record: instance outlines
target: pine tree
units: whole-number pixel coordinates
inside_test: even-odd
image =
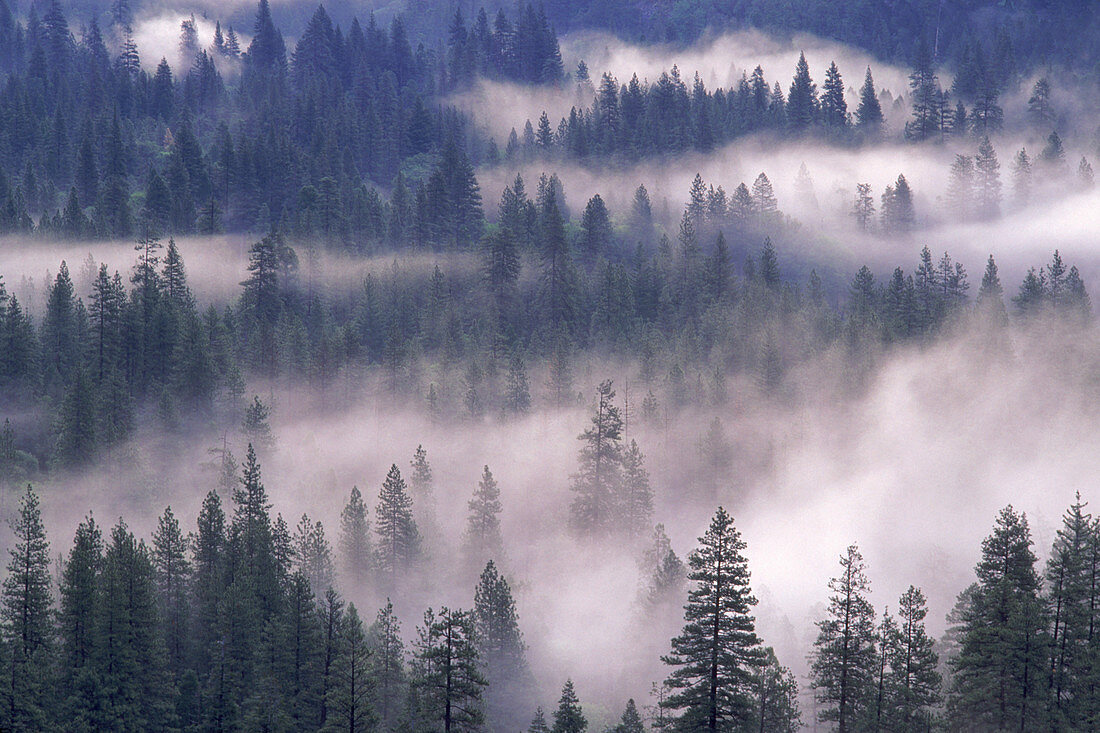
[[[187,542],[171,509],[167,507],[161,516],[153,536],[152,562],[154,566],[160,613],[164,630],[164,644],[168,653],[169,667],[177,676],[182,672],[188,657],[190,633],[189,604],[191,569],[187,556]]]
[[[890,686],[893,693],[890,703],[890,716],[902,730],[910,730],[917,726],[926,726],[931,722],[934,708],[940,701],[940,675],[937,670],[938,660],[933,641],[925,632],[924,619],[927,614],[924,594],[911,585],[899,600],[898,620],[885,639],[886,655],[890,670]]]
[[[841,133],[847,129],[849,123],[847,106],[844,95],[845,90],[843,80],[834,61],[827,70],[820,104],[822,120],[826,129],[834,133]]]
[[[1051,622],[1051,644],[1050,719],[1054,727],[1068,730],[1088,726],[1092,693],[1090,678],[1091,656],[1091,628],[1095,621],[1094,560],[1096,538],[1094,523],[1078,493],[1076,499],[1064,515],[1062,527],[1058,530],[1046,568],[1047,601]]]
[[[333,673],[333,683],[329,694],[332,701],[328,704],[330,715],[327,723],[335,730],[357,733],[376,730],[377,718],[371,702],[374,683],[371,674],[370,652],[362,624],[354,605],[350,603],[342,619]]]
[[[645,733],[645,727],[642,719],[638,711],[635,701],[632,697],[628,701],[620,720],[620,723],[612,729],[612,733]]]
[[[365,504],[357,487],[353,486],[347,503],[341,513],[340,536],[339,540],[340,556],[345,576],[353,587],[361,586],[370,573],[373,553],[370,538],[370,527]]]
[[[812,658],[812,684],[819,704],[818,717],[822,722],[836,722],[839,731],[859,730],[871,704],[876,656],[874,641],[874,610],[866,598],[869,587],[862,556],[854,544],[840,558],[842,575],[829,581],[832,593],[827,618],[818,622],[819,632]]]
[[[1007,318],[1003,299],[1003,288],[999,278],[997,265],[992,255],[990,255],[982,279],[977,298],[978,309],[1001,321]]]
[[[536,709],[535,714],[527,729],[528,733],[550,733],[550,728],[547,723],[544,711],[541,706]]]
[[[313,522],[307,515],[303,514],[293,538],[294,554],[297,561],[297,568],[306,578],[314,595],[322,595],[327,589],[335,585],[335,570],[331,555],[331,548],[324,534],[323,524],[319,521]]]
[[[4,652],[6,667],[2,681],[6,699],[0,711],[0,727],[16,731],[42,730],[46,728],[49,708],[51,654],[53,645],[53,630],[51,616],[52,600],[49,548],[41,515],[38,495],[28,483],[11,526],[14,541],[9,551],[10,558],[0,596],[0,636],[6,648]]]
[[[868,67],[863,85],[859,94],[859,104],[856,111],[856,118],[859,129],[866,136],[873,139],[880,135],[884,121],[882,110],[875,89],[870,67]]]
[[[411,567],[419,557],[421,540],[412,513],[412,502],[398,468],[394,463],[389,471],[380,491],[378,504],[376,508],[375,530],[377,535],[376,556],[376,566],[379,572],[388,577],[389,587],[396,588],[398,575]]]
[[[1021,148],[1017,153],[1014,159],[1012,172],[1013,182],[1013,199],[1016,206],[1021,208],[1029,204],[1032,178],[1031,161],[1025,149]]]
[[[60,581],[60,605],[58,620],[60,682],[66,692],[65,699],[60,701],[59,714],[90,730],[94,724],[94,717],[102,691],[96,671],[97,658],[96,647],[99,624],[98,614],[101,607],[100,584],[103,556],[102,533],[92,518],[89,517],[78,525],[72,547],[66,560]]]
[[[801,729],[801,715],[798,702],[798,684],[792,672],[780,664],[772,648],[768,647],[764,651],[764,661],[754,683],[755,699],[753,729],[773,733],[794,733]]]
[[[992,534],[983,541],[982,557],[977,566],[978,585],[963,619],[959,654],[952,662],[954,677],[948,700],[949,721],[995,729],[1033,729],[1039,726],[1048,708],[1047,666],[1049,659],[1048,619],[1039,596],[1041,580],[1035,568],[1036,559],[1031,549],[1031,536],[1026,518],[1009,506],[999,512]]]
[[[371,650],[372,676],[374,683],[374,708],[379,718],[380,731],[397,731],[402,709],[399,704],[403,701],[408,682],[405,667],[405,649],[400,630],[400,624],[394,612],[392,603],[387,600],[386,606],[379,610],[377,617],[368,632],[368,643]]]
[[[464,550],[468,566],[475,570],[487,561],[502,561],[504,553],[503,539],[501,534],[499,515],[502,510],[499,487],[488,466],[484,466],[482,477],[472,498],[468,503],[469,512],[464,537]]]
[[[695,585],[690,591],[685,609],[685,625],[681,634],[672,640],[672,653],[661,659],[675,668],[665,684],[675,691],[660,704],[665,709],[680,712],[674,728],[678,730],[732,730],[747,724],[753,715],[753,681],[764,659],[750,611],[756,600],[751,594],[747,561],[742,554],[745,545],[730,516],[720,506],[705,535],[699,541],[701,546],[689,555],[690,579]]]
[[[563,687],[558,706],[553,715],[554,722],[550,733],[584,733],[587,729],[587,720],[583,714],[572,680],[568,679]]]
[[[804,53],[800,53],[794,78],[791,85],[786,104],[786,117],[791,128],[797,132],[805,131],[813,125],[818,113],[818,103],[816,87],[810,76],[808,65]]]
[[[968,221],[973,215],[975,206],[975,191],[974,160],[969,156],[957,154],[951,167],[947,193],[947,203],[955,221]]]
[[[874,200],[871,194],[871,189],[870,184],[865,183],[861,183],[857,185],[856,199],[853,204],[852,213],[860,230],[865,231],[869,230],[875,214]]]
[[[751,199],[752,203],[752,211],[768,222],[778,214],[778,206],[772,185],[766,174],[761,172],[755,180],[752,189]]]
[[[976,176],[977,210],[980,217],[987,219],[995,218],[1000,215],[1001,194],[1000,165],[997,160],[996,154],[988,137],[983,137],[979,145],[977,155],[974,160]]]
[[[103,607],[100,635],[100,671],[106,693],[102,711],[104,728],[114,729],[127,724],[141,730],[156,726],[170,727],[174,722],[174,688],[166,661],[166,655],[157,612],[155,571],[147,546],[136,539],[122,520],[114,527],[104,556],[102,594]]]
[[[909,85],[912,92],[911,101],[912,119],[905,124],[905,137],[916,142],[920,142],[931,139],[940,132],[942,119],[942,96],[933,65],[933,60],[923,39],[919,44],[914,68],[909,78]]]
[[[451,610],[445,607],[436,615],[430,608],[425,614],[415,654],[413,684],[417,691],[420,711],[425,722],[446,733],[480,730],[484,720],[482,709],[482,690],[487,684],[479,669],[480,662],[475,644],[476,632],[472,615],[469,611]]]
[[[504,398],[504,405],[506,412],[516,415],[526,414],[530,409],[531,399],[525,363],[521,354],[517,351],[512,354],[509,361],[509,369]]]
[[[518,730],[522,724],[522,717],[532,690],[533,682],[526,658],[525,647],[519,627],[515,603],[507,580],[500,574],[491,559],[486,565],[475,590],[473,615],[475,623],[478,655],[484,666],[485,678],[488,684],[485,693],[486,723],[491,730]]]
[[[589,535],[603,533],[614,528],[618,518],[615,505],[615,492],[621,476],[622,432],[623,423],[620,410],[613,402],[615,395],[611,380],[605,380],[598,386],[596,407],[591,419],[591,426],[578,437],[583,443],[579,459],[579,470],[572,478],[572,489],[575,495],[570,507],[571,518],[575,531]]]
[[[635,440],[631,440],[630,445],[621,455],[622,471],[617,500],[620,528],[629,538],[636,538],[650,526],[653,506],[653,495],[648,472],[644,466],[644,457]]]

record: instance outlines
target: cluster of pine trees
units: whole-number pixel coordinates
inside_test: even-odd
[[[321,523],[303,515],[293,533],[281,514],[274,517],[252,445],[239,468],[230,453],[222,452],[217,488],[206,495],[193,532],[186,534],[169,506],[149,541],[137,538],[122,519],[106,533],[90,515],[78,526],[71,546],[54,569],[36,492],[28,485],[13,523],[14,540],[1,597],[0,673],[5,681],[0,721],[6,730],[54,730],[77,724],[91,730],[124,726],[151,730],[268,729],[461,731],[521,729],[537,697],[510,584],[491,558],[480,571],[470,609],[429,608],[409,645],[392,602],[387,602],[370,625],[338,593],[335,556]],[[676,668],[666,686],[677,691],[660,702],[658,719],[681,726],[706,718],[724,725],[784,721],[781,730],[795,730],[799,716],[793,679],[754,634],[744,546],[728,515],[720,508],[699,549],[689,556],[687,624],[666,661]],[[410,491],[395,464],[379,492],[373,528],[361,493],[354,487],[341,514],[338,546],[339,576],[356,595],[369,586],[401,598],[424,553],[412,508]],[[503,553],[498,521],[499,491],[487,466],[471,504],[465,543],[467,561],[480,563],[486,553]],[[588,729],[572,681],[566,682],[550,728],[539,706],[528,730],[582,733]],[[658,526],[656,545],[667,586],[650,592],[679,593],[686,573]],[[415,491],[430,496],[431,470],[422,447],[411,463]],[[645,729],[636,704],[630,699],[616,731],[638,733]],[[227,493],[232,511],[222,506]]]
[[[138,239],[136,260],[128,278],[88,259],[76,274],[64,263],[31,307],[0,284],[0,388],[7,403],[39,414],[38,423],[17,425],[13,444],[59,466],[76,467],[124,442],[137,425],[153,422],[168,427],[241,424],[250,439],[259,440],[268,408],[257,399],[244,400],[249,378],[304,381],[321,392],[372,373],[384,395],[417,395],[434,416],[522,415],[544,401],[557,406],[578,403],[573,366],[584,354],[610,350],[638,360],[647,416],[695,402],[724,400],[726,376],[748,372],[768,392],[778,387],[787,369],[840,343],[873,345],[933,336],[971,308],[967,271],[947,254],[937,260],[926,247],[912,275],[899,268],[881,282],[867,266],[859,269],[836,305],[814,271],[803,287],[783,276],[775,246],[767,239],[757,255],[760,232],[787,228],[767,175],[760,174],[750,190],[742,183],[731,197],[696,176],[674,242],[656,224],[646,188],[639,186],[625,224],[617,224],[599,194],[588,200],[578,221],[572,220],[557,176],[542,177],[532,198],[520,176],[502,194],[498,220],[479,241],[474,269],[461,259],[424,271],[369,272],[357,287],[337,288],[319,278],[319,254],[308,239],[303,261],[280,229],[254,243],[238,300],[224,309],[197,303],[188,284],[182,255],[175,243],[148,236]],[[1088,319],[1092,308],[1081,274],[1056,253],[1048,266],[1028,272],[1012,301],[1019,315],[1050,310]],[[975,300],[979,311],[1003,323],[1008,314],[996,263],[990,257]],[[882,228],[905,229],[913,223],[912,192],[901,175],[882,209]],[[870,227],[875,212],[869,190],[861,187],[854,212],[858,222]],[[473,230],[451,221],[450,237],[474,236]],[[604,476],[595,481],[605,495],[616,481]],[[4,461],[25,473],[26,457]],[[532,379],[527,364],[538,364],[540,379]],[[688,372],[704,353],[705,368]],[[31,282],[17,286],[32,296]]]
[[[743,75],[735,88],[708,91],[697,72],[689,90],[677,67],[662,73],[654,83],[641,82],[635,74],[627,84],[621,84],[609,73],[604,73],[595,90],[582,61],[575,75],[580,93],[596,97],[589,109],[574,109],[554,127],[545,112],[534,125],[528,120],[521,138],[513,129],[504,152],[506,160],[521,155],[566,155],[580,159],[614,157],[631,160],[655,154],[673,154],[691,150],[704,153],[741,136],[764,131],[783,136],[801,136],[815,131],[838,143],[880,139],[885,119],[869,68],[853,115],[849,113],[844,82],[835,63],[829,67],[820,98],[803,53],[799,58],[794,79],[786,96],[779,82],[769,85],[760,66]]]
[[[93,17],[76,41],[60,4],[55,1],[40,20],[32,7],[25,23],[15,19],[6,4],[0,5],[1,46],[0,145],[0,233],[40,231],[43,235],[78,238],[270,228],[280,222],[312,233],[361,242],[380,235],[382,202],[376,186],[394,187],[399,172],[414,175],[420,196],[436,196],[436,206],[461,206],[453,189],[434,190],[431,171],[444,172],[449,186],[458,175],[470,174],[465,123],[457,113],[438,106],[438,92],[447,85],[447,63],[438,52],[412,46],[399,17],[388,30],[354,20],[345,32],[319,7],[292,49],[288,49],[266,2],[260,2],[248,49],[240,49],[235,33],[218,31],[210,48],[199,47],[193,18],[182,23],[180,51],[183,67],[173,70],[164,58],[151,74],[142,65],[130,32],[131,12],[122,0],[105,34]],[[501,33],[527,44],[532,9],[526,8],[515,32],[504,16]],[[399,223],[417,193],[396,193]],[[537,31],[548,36],[546,53],[557,53],[557,43],[543,19]],[[511,56],[500,62],[509,71],[520,67]]]
[[[899,598],[895,616],[885,611],[878,622],[868,597],[870,586],[862,556],[854,544],[840,557],[841,574],[830,582],[830,603],[813,648],[811,681],[818,706],[817,719],[849,731],[898,730],[1088,730],[1098,705],[1093,677],[1099,645],[1095,637],[1095,588],[1092,579],[1097,560],[1097,524],[1078,495],[1057,531],[1045,569],[1039,569],[1027,517],[1008,506],[998,513],[992,533],[983,541],[974,583],[963,591],[947,617],[950,626],[938,645],[925,633],[924,620],[928,612],[922,591],[912,586]]]

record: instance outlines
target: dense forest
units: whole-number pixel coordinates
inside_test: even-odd
[[[6,568],[0,593],[0,730],[516,732],[1086,730],[1096,723],[1098,521],[1088,511],[1100,352],[1089,289],[1100,270],[1094,244],[1096,9],[1081,3],[813,2],[454,2],[204,7],[182,15],[130,1],[0,3],[0,521]],[[745,30],[768,35],[769,59],[721,59],[727,77],[675,63],[690,44]],[[589,67],[577,38],[605,46],[617,69]],[[620,75],[644,50],[662,63]]]

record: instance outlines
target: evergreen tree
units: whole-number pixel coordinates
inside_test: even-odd
[[[927,614],[924,594],[911,585],[899,600],[898,620],[884,641],[886,648],[885,654],[890,668],[890,687],[893,694],[890,703],[890,716],[903,731],[929,725],[932,719],[934,707],[939,703],[941,678],[937,670],[938,658],[933,648],[934,642],[925,632],[924,619]]]
[[[371,571],[373,552],[370,539],[370,529],[366,506],[357,487],[353,486],[347,503],[341,513],[339,545],[341,559],[345,576],[353,587],[361,586]]]
[[[905,124],[905,134],[908,139],[919,142],[931,139],[937,135],[941,129],[942,109],[942,96],[934,69],[932,58],[926,43],[922,40],[919,44],[914,68],[909,78],[909,85],[912,92],[911,99],[912,119]]]
[[[376,508],[375,530],[377,535],[376,556],[376,566],[379,572],[388,577],[389,588],[396,587],[398,575],[409,569],[419,557],[421,540],[412,513],[412,502],[408,495],[405,482],[395,463],[389,471],[380,491],[378,504]]]
[[[876,656],[874,638],[874,610],[866,597],[869,587],[862,556],[853,544],[840,559],[842,574],[829,582],[832,593],[827,618],[818,622],[819,631],[812,658],[812,685],[819,703],[818,716],[822,722],[836,722],[839,731],[860,730],[871,707]]]
[[[554,722],[550,733],[584,733],[587,729],[587,720],[583,714],[575,690],[572,680],[568,679],[563,687],[558,706],[553,715]]]
[[[610,380],[605,380],[598,386],[596,407],[591,419],[591,426],[577,438],[583,442],[579,458],[579,471],[573,475],[571,488],[575,494],[570,508],[571,518],[575,530],[588,535],[604,533],[614,528],[618,519],[615,504],[615,492],[620,482],[622,453],[622,431],[623,423],[619,407],[614,404],[615,393]]]
[[[464,549],[468,566],[473,569],[480,567],[482,563],[503,560],[504,549],[500,526],[499,514],[502,510],[499,487],[488,466],[484,466],[482,477],[472,498],[468,503],[469,510],[464,538]]]
[[[376,730],[377,718],[371,702],[374,683],[371,674],[371,655],[361,621],[353,604],[349,605],[342,619],[333,673],[333,683],[329,693],[331,700],[329,704],[330,716],[327,722],[332,729],[350,733],[358,733]]]
[[[648,472],[643,465],[644,457],[636,442],[632,439],[629,447],[621,453],[621,461],[622,471],[617,503],[620,516],[620,528],[628,537],[636,538],[651,525],[653,495]]]
[[[512,594],[507,580],[500,574],[491,559],[486,565],[475,590],[473,615],[475,623],[478,655],[484,666],[484,673],[488,686],[484,692],[486,723],[491,730],[518,730],[522,724],[522,718],[533,683],[526,659],[524,645]]]
[[[863,85],[860,90],[859,97],[859,104],[856,111],[856,118],[858,126],[864,135],[872,139],[880,135],[884,120],[882,110],[875,89],[870,67],[868,67]]]
[[[794,78],[791,85],[786,104],[786,117],[791,128],[797,132],[805,131],[813,125],[818,113],[818,103],[816,86],[810,77],[808,65],[804,53],[800,53]]]
[[[844,95],[845,90],[843,81],[835,62],[832,62],[826,73],[825,81],[820,105],[822,120],[826,129],[834,133],[843,132],[848,126],[848,110]]]
[[[1000,165],[997,160],[995,152],[988,137],[983,137],[978,148],[978,153],[974,160],[976,175],[977,209],[980,216],[987,219],[994,218],[1000,215],[1001,194]]]
[[[100,586],[103,555],[102,534],[92,517],[78,524],[72,547],[66,560],[60,581],[60,605],[58,620],[60,681],[66,695],[60,702],[59,713],[72,721],[74,725],[90,730],[95,723],[95,714],[102,694],[101,683],[97,673],[98,656],[96,647],[99,627],[98,613],[101,607]]]
[[[679,712],[674,730],[733,730],[748,724],[753,714],[753,682],[763,661],[763,654],[750,611],[756,600],[751,594],[747,562],[742,553],[746,546],[728,514],[720,507],[706,532],[700,539],[700,547],[689,555],[690,579],[695,585],[690,591],[685,609],[685,625],[681,634],[672,640],[672,653],[661,659],[675,668],[665,684],[675,692],[661,702],[662,708]]]
[[[798,684],[792,672],[779,663],[772,648],[768,647],[764,651],[764,660],[754,684],[756,697],[755,702],[753,729],[778,733],[794,733],[801,729],[801,715],[798,702]]]
[[[392,603],[387,600],[386,606],[381,609],[368,632],[368,642],[371,652],[371,676],[374,682],[374,710],[378,714],[380,730],[388,732],[397,730],[402,710],[399,706],[403,700],[407,685],[405,666],[405,650],[400,631],[400,624],[394,612]]]
[[[413,684],[418,694],[419,706],[424,722],[445,733],[480,730],[484,720],[482,709],[482,691],[487,684],[479,669],[480,661],[475,643],[476,637],[475,623],[471,612],[444,608],[436,615],[430,608],[425,614],[423,627],[419,631],[419,638],[415,655]]]
[[[164,627],[164,645],[168,655],[169,667],[177,676],[181,674],[188,659],[188,646],[190,637],[189,620],[189,602],[191,575],[191,567],[187,555],[187,542],[171,509],[167,507],[161,516],[153,536],[152,562],[154,566],[161,621]]]
[[[5,646],[3,687],[5,691],[3,708],[0,712],[0,727],[16,731],[42,730],[46,728],[50,706],[50,676],[53,641],[52,612],[52,583],[49,567],[49,547],[42,521],[38,495],[28,483],[11,526],[14,541],[9,551],[10,558],[0,596],[0,636]]]
[[[1049,685],[1047,680],[1049,657],[1048,618],[1039,595],[1041,580],[1035,568],[1036,559],[1031,549],[1031,536],[1026,518],[1009,506],[999,512],[992,534],[983,541],[982,557],[976,568],[978,584],[962,622],[959,654],[952,662],[953,686],[948,695],[948,713],[950,721],[994,729],[1031,729],[1041,725],[1048,706]]]

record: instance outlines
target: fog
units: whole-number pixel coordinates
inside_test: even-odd
[[[686,47],[662,45],[637,46],[600,32],[588,31],[568,34],[559,41],[566,71],[574,73],[579,61],[586,62],[592,86],[584,86],[571,82],[559,87],[532,88],[506,82],[482,80],[471,90],[454,96],[451,101],[481,124],[502,146],[513,128],[520,134],[529,119],[534,125],[545,110],[553,127],[575,107],[590,107],[603,74],[608,71],[623,86],[636,74],[641,82],[655,83],[661,74],[676,66],[689,88],[697,72],[708,90],[736,88],[742,74],[750,75],[759,64],[770,87],[778,81],[786,95],[801,51],[805,52],[812,76],[820,87],[829,64],[835,60],[846,84],[849,108],[855,109],[867,66],[871,67],[877,89],[895,99],[908,94],[908,70],[886,64],[852,48],[802,33],[785,40],[756,30],[726,33]],[[882,105],[889,123],[900,129],[906,112],[893,110],[891,104]]]
[[[631,423],[629,436],[643,446],[656,492],[655,521],[664,522],[681,557],[691,551],[719,503],[730,511],[747,542],[760,636],[801,676],[839,553],[857,541],[867,560],[875,605],[881,613],[911,583],[923,588],[929,599],[929,629],[938,636],[956,594],[970,582],[980,546],[998,509],[1009,502],[1029,514],[1039,555],[1046,556],[1059,517],[1077,490],[1094,499],[1094,477],[1100,469],[1098,408],[1093,395],[1100,370],[1100,343],[1095,334],[1040,324],[1014,330],[1006,343],[992,347],[988,338],[949,337],[929,347],[904,348],[881,360],[866,388],[852,395],[830,354],[788,376],[792,399],[763,398],[747,378],[731,382],[731,402],[719,408],[681,413],[656,426]],[[437,512],[443,532],[433,556],[395,601],[409,637],[425,605],[470,606],[473,582],[454,562],[469,498],[486,463],[501,484],[506,558],[501,562],[515,584],[518,609],[544,704],[550,704],[565,677],[572,676],[592,718],[601,719],[599,699],[615,714],[629,695],[641,699],[665,673],[657,658],[680,623],[674,616],[649,619],[639,634],[637,548],[579,542],[567,532],[568,487],[588,409],[539,409],[518,421],[434,423],[419,410],[398,408],[369,380],[354,385],[351,399],[321,401],[317,394],[267,385],[274,407],[275,449],[261,453],[264,481],[278,510],[293,528],[302,512],[323,521],[334,544],[340,510],[352,485],[358,485],[370,507],[391,462],[405,469],[417,444],[425,445],[436,477]],[[197,468],[221,442],[221,433],[196,437],[137,435],[126,469],[46,481],[39,486],[54,553],[67,549],[75,523],[88,510],[106,525],[122,514],[138,533],[151,533],[157,515],[169,502],[186,526],[193,527],[201,498],[214,484],[215,474]],[[733,445],[734,465],[713,495],[699,465],[697,442],[717,415]],[[578,368],[586,394],[598,378],[615,375],[620,389],[630,380],[633,401],[642,388],[634,368],[588,359]],[[362,607],[375,608],[384,601],[370,588],[343,587],[343,593]],[[227,435],[236,455],[244,454],[241,437]]]
[[[639,441],[655,486],[654,521],[665,524],[681,559],[693,549],[719,504],[729,510],[746,541],[759,633],[806,686],[807,660],[840,553],[854,541],[862,548],[879,614],[912,583],[928,595],[928,630],[938,637],[957,593],[966,587],[997,510],[1009,503],[1027,513],[1041,558],[1076,490],[1098,502],[1100,342],[1096,329],[1035,320],[991,335],[987,323],[950,331],[932,343],[906,345],[875,353],[866,380],[852,380],[842,347],[792,369],[779,396],[764,395],[748,374],[730,377],[728,403],[668,413],[657,423],[632,418],[627,438]],[[638,365],[596,354],[578,354],[575,385],[585,397],[572,408],[550,408],[542,397],[546,376],[536,364],[531,371],[534,410],[522,419],[431,419],[422,405],[428,378],[408,394],[392,397],[373,373],[347,371],[324,393],[282,380],[248,385],[272,405],[275,447],[261,451],[263,478],[275,507],[293,529],[303,511],[322,522],[335,549],[341,507],[355,484],[372,510],[388,467],[395,462],[404,472],[418,444],[426,447],[434,474],[439,537],[429,537],[431,554],[394,599],[408,640],[427,605],[471,606],[474,581],[457,560],[469,499],[486,464],[500,483],[506,556],[500,560],[512,584],[543,707],[551,705],[566,677],[572,677],[593,728],[616,718],[628,696],[647,701],[651,684],[668,675],[659,658],[682,622],[675,612],[645,617],[638,603],[640,544],[580,541],[568,531],[569,485],[595,385],[608,376],[636,408],[648,388]],[[889,143],[849,149],[755,137],[737,141],[716,152],[605,169],[548,160],[484,169],[478,175],[487,212],[493,217],[501,190],[520,172],[532,191],[540,172],[558,173],[573,213],[598,192],[621,224],[637,185],[647,186],[658,218],[670,229],[681,212],[694,175],[729,192],[766,171],[781,207],[804,227],[780,253],[780,266],[830,266],[847,275],[866,262],[882,280],[896,264],[911,270],[921,246],[949,253],[968,268],[974,291],[987,255],[996,256],[1008,298],[1028,267],[1045,264],[1056,247],[1094,289],[1100,280],[1100,192],[1051,186],[1032,206],[991,222],[954,224],[938,213],[954,153],[973,152],[973,141],[921,147]],[[146,537],[167,504],[189,529],[217,475],[203,466],[223,440],[242,459],[246,440],[236,431],[201,430],[169,435],[145,426],[101,467],[75,477],[57,473],[39,484],[53,554],[67,552],[76,523],[89,511],[105,526],[121,517]],[[568,63],[584,57],[595,78],[605,68],[623,81],[633,72],[651,79],[676,62],[687,79],[698,68],[708,86],[727,84],[760,62],[770,81],[788,84],[798,49],[805,49],[816,80],[835,58],[851,84],[861,79],[866,57],[808,37],[782,43],[753,32],[723,36],[686,51],[638,49],[593,33],[566,37],[562,47]],[[4,283],[40,318],[48,284],[64,259],[86,299],[88,259],[127,274],[135,258],[132,242],[53,242],[8,237],[0,241]],[[301,278],[331,290],[358,288],[369,274],[473,271],[474,253],[315,255],[297,243]],[[198,303],[224,306],[237,299],[253,234],[177,238]],[[884,237],[857,233],[848,216],[856,182],[871,183],[876,198],[902,172],[913,186],[920,227],[909,235]],[[497,135],[543,110],[576,103],[574,90],[523,93],[507,85],[485,83],[460,101]],[[701,462],[698,444],[716,416],[731,443],[733,466],[714,486]],[[175,49],[179,22],[168,15],[138,25],[138,41],[147,64],[154,48]],[[1022,145],[1035,150],[1040,137],[1017,133],[995,141],[1007,189],[1010,155]],[[342,586],[367,620],[384,600],[378,588]],[[813,179],[817,209],[800,200],[794,182],[803,163]],[[878,85],[900,90],[906,72],[875,63]],[[688,364],[686,381],[693,384],[707,366]],[[200,42],[206,45],[213,26],[201,21]],[[1075,162],[1084,147],[1078,141],[1066,157]],[[0,515],[11,514],[10,494]]]

